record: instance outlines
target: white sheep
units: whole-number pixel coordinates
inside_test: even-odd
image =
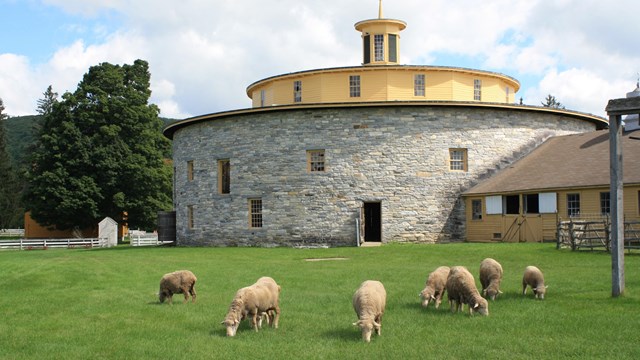
[[[160,279],[159,300],[162,304],[166,298],[171,305],[173,293],[174,294],[184,293],[184,304],[188,301],[190,294],[192,298],[192,302],[196,302],[196,294],[195,285],[197,278],[190,270],[181,270],[166,274]]]
[[[536,298],[543,299],[546,292],[547,286],[545,286],[543,274],[540,269],[534,266],[527,266],[525,269],[522,282],[523,288],[523,295],[527,295],[526,294],[527,285],[531,287]]]
[[[499,287],[503,277],[503,270],[501,264],[491,258],[486,258],[481,262],[480,267],[479,275],[482,288],[482,294],[485,298],[495,299],[498,294],[503,294]]]
[[[239,325],[242,320],[250,317],[252,326],[257,331],[261,327],[263,318],[267,318],[267,323],[277,329],[280,315],[279,298],[281,288],[271,277],[262,277],[252,285],[239,289],[234,297],[227,314],[225,318],[221,323],[226,326],[227,336],[235,336]]]
[[[428,277],[426,282],[425,287],[419,295],[422,300],[422,307],[428,307],[429,303],[433,300],[435,301],[435,308],[437,309],[441,303],[444,294],[446,290],[446,284],[450,269],[448,266],[440,266],[430,273]]]
[[[370,342],[372,332],[374,328],[379,337],[381,334],[381,327],[382,317],[384,313],[386,304],[386,290],[381,282],[374,280],[368,280],[363,282],[353,295],[352,304],[359,320],[352,325],[360,327],[362,334],[362,339],[366,342]]]
[[[467,304],[469,309],[470,314],[477,312],[482,315],[489,316],[488,301],[481,296],[477,289],[473,275],[463,266],[453,266],[450,270],[446,285],[446,289],[452,313],[462,310],[463,304]]]

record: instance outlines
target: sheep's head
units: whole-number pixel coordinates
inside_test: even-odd
[[[469,306],[471,313],[477,313],[481,315],[487,316],[489,315],[488,304],[487,300],[483,298],[479,297],[476,302],[473,306]]]
[[[495,299],[498,294],[502,294],[502,292],[495,288],[491,287],[486,289],[483,291],[483,296],[492,300],[496,300]]]
[[[164,303],[165,299],[166,299],[167,295],[164,291],[160,291],[158,294],[159,298],[159,302],[162,303]]]
[[[362,339],[366,342],[370,342],[371,336],[371,335],[374,329],[379,335],[380,333],[381,325],[373,320],[360,320],[352,324],[355,326],[357,326],[361,329],[362,335]]]
[[[421,304],[422,304],[423,307],[428,307],[429,303],[434,300],[437,300],[435,299],[433,290],[429,288],[425,288],[419,295],[419,296],[422,300]]]
[[[226,332],[227,336],[231,337],[235,336],[236,333],[239,325],[240,324],[240,320],[232,318],[226,318],[221,324],[225,325],[226,329]]]
[[[533,289],[533,291],[535,295],[536,298],[543,300],[548,286],[540,285],[537,286],[537,287]]]

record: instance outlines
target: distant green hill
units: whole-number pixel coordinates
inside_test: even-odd
[[[41,119],[41,115],[31,115],[27,116],[17,116],[6,119],[5,123],[7,138],[8,149],[7,150],[15,168],[20,167],[24,165],[25,158],[27,154],[27,150],[34,140],[34,129],[36,125]],[[161,118],[165,125],[178,120],[177,119]]]

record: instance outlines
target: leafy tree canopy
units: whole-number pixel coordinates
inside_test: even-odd
[[[7,228],[15,228],[20,226],[22,217],[22,210],[20,206],[20,199],[18,195],[20,191],[20,187],[16,177],[8,151],[6,131],[5,123],[8,117],[4,112],[5,108],[2,99],[0,99],[0,177],[2,184],[0,187],[0,229]]]
[[[159,108],[148,102],[150,95],[150,75],[147,61],[136,60],[133,65],[114,65],[106,63],[91,67],[79,84],[75,92],[63,94],[61,101],[53,101],[42,107],[43,123],[32,157],[28,188],[25,194],[25,201],[33,218],[41,224],[62,229],[94,226],[106,215],[121,222],[123,212],[127,212],[130,226],[151,229],[155,228],[157,211],[171,209],[171,168],[163,160],[163,155],[169,152],[169,141],[161,135],[163,123],[159,118]]]

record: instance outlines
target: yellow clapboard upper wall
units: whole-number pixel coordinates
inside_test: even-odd
[[[362,66],[356,66],[310,70],[274,76],[260,80],[248,86],[247,94],[252,100],[252,108],[281,105],[393,101],[461,101],[495,103],[515,103],[515,94],[521,87],[516,79],[502,74],[480,70],[452,67],[417,65],[400,65],[400,32],[406,28],[406,23],[400,20],[383,18],[382,5],[380,0],[378,19],[364,20],[355,24],[355,29],[361,33],[363,59]]]

